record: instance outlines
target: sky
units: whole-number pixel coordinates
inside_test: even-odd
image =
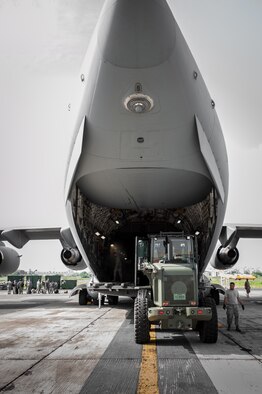
[[[87,47],[104,1],[100,0],[0,0],[0,186],[0,228],[29,227],[67,227],[63,196],[65,171],[72,134],[68,105],[74,103],[74,88]],[[262,168],[262,136],[260,119],[262,99],[262,54],[261,48],[262,27],[261,23],[262,5],[261,0],[168,0],[169,4],[195,58],[214,101],[226,142],[229,160],[230,184],[228,205],[225,222],[229,223],[262,225],[262,178],[259,173]],[[57,241],[29,242],[21,251],[22,256],[20,268],[53,271],[67,271],[60,260],[61,244]],[[242,240],[238,243],[240,258],[237,268],[248,266],[262,269],[262,240]]]

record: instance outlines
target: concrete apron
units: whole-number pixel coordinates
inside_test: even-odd
[[[201,344],[197,332],[180,333],[156,331],[150,345],[135,345],[133,335],[133,318],[132,305],[124,304],[114,308],[104,307],[100,310],[93,306],[80,307],[76,301],[70,301],[64,296],[60,295],[53,298],[47,297],[10,296],[1,301],[0,297],[1,318],[0,325],[0,388],[17,393],[112,393],[147,393],[150,386],[150,393],[201,393],[205,391],[231,394],[244,392],[248,394],[261,392],[262,360],[262,313],[260,301],[254,297],[245,301],[246,309],[241,314],[240,322],[242,333],[226,330],[226,315],[221,305],[218,306],[219,326],[219,335],[217,344]],[[151,367],[158,379],[148,379]]]
[[[21,310],[14,309],[9,313],[2,314],[0,324],[0,388],[17,393],[28,393],[32,392],[43,393],[78,393],[118,330],[126,316],[127,310],[122,308],[113,309],[106,307],[100,309],[92,306],[79,308],[77,304],[63,310],[51,307],[22,309],[25,305],[21,305]],[[19,301],[28,303],[29,299],[22,296]]]

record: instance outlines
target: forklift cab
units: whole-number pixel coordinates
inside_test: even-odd
[[[196,244],[194,247],[193,237],[184,235],[183,233],[161,233],[158,235],[149,235],[146,237],[136,237],[135,258],[135,285],[141,285],[140,280],[142,276],[143,265],[146,263],[179,264],[192,264],[196,263],[195,255],[197,257]]]

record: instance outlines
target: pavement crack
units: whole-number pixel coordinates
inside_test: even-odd
[[[30,367],[24,371],[11,381],[9,382],[5,385],[1,387],[0,386],[0,391],[11,391],[15,389],[15,385],[14,382],[16,382],[20,377],[25,376],[32,374],[32,369],[48,357],[58,349],[63,346],[89,327],[101,318],[105,316],[108,312],[110,312],[112,308],[108,309],[103,313],[76,333],[67,339],[59,345],[54,349],[37,361]]]
[[[240,350],[245,352],[247,353],[257,361],[262,364],[262,360],[256,356],[252,353],[252,349],[244,347],[243,345],[229,334],[226,333],[221,330],[220,329],[220,333],[223,335],[240,348]]]

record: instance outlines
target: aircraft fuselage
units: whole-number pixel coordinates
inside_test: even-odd
[[[79,93],[82,98],[77,117],[66,183],[66,203],[68,217],[73,235],[81,255],[100,281],[115,280],[116,250],[121,252],[125,267],[120,276],[120,281],[131,281],[133,273],[132,263],[134,255],[135,237],[165,231],[184,231],[186,235],[198,232],[199,272],[203,272],[215,247],[223,223],[228,193],[228,168],[225,144],[215,107],[192,55],[168,5],[165,0],[108,0],[103,9],[79,76]]]

